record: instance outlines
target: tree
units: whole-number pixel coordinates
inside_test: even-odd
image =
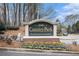
[[[0,12],[1,10],[0,15],[0,30],[5,30],[6,28],[6,4],[4,2],[2,5],[1,3]]]
[[[14,26],[19,26],[19,4],[17,3],[18,4],[14,3],[13,5],[14,9],[14,13],[15,19],[13,27]]]
[[[39,17],[39,12],[38,12],[40,8],[39,6],[41,5],[38,3],[29,3],[28,5],[27,3],[28,9],[28,20],[30,21],[34,20],[41,17]]]
[[[6,27],[11,27],[9,26],[17,27],[23,25],[23,22],[27,22],[37,19],[49,18],[49,15],[54,13],[54,10],[51,8],[46,9],[48,10],[43,9],[43,4],[37,3],[1,3],[0,6],[0,12],[1,10],[0,15],[0,22],[6,25]]]
[[[77,21],[76,26],[77,32],[79,32],[79,21]]]
[[[71,24],[71,26],[77,22],[77,19],[79,19],[79,14],[70,14],[72,15],[67,15],[65,18],[65,22],[67,22],[70,26]]]
[[[68,24],[67,32],[70,33],[72,32],[72,27],[69,25]]]
[[[61,33],[61,29],[62,27],[61,23],[57,18],[56,22],[58,23],[57,28],[57,33],[60,34]]]
[[[53,17],[55,12],[54,9],[50,8],[49,7],[46,11],[43,7],[43,4],[37,3],[29,3],[31,4],[27,4],[28,8],[28,20],[31,21],[37,19],[41,19],[45,18],[46,19],[50,18],[50,15],[53,14],[53,16],[51,17]]]
[[[77,32],[77,29],[76,24],[73,24],[72,27],[72,32],[75,32],[73,33]]]

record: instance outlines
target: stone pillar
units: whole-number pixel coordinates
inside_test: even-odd
[[[28,29],[29,25],[25,25],[25,36],[29,36],[29,27]]]
[[[53,25],[53,36],[57,36],[57,25]]]

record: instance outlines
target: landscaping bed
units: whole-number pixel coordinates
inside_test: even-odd
[[[25,44],[21,47],[26,48],[35,49],[39,49],[52,50],[64,50],[65,48],[62,44],[62,43],[49,44],[44,44],[46,43],[42,44]],[[59,44],[61,45],[58,45]]]
[[[34,39],[30,39],[30,40],[27,39],[21,42],[18,42],[18,41],[12,41],[12,43],[11,44],[8,44],[6,40],[0,40],[0,47],[9,47],[9,48],[26,48],[26,49],[41,49],[41,50],[58,50],[59,52],[60,50],[63,51],[64,50],[64,51],[79,51],[79,45],[73,45],[73,44],[65,44],[59,41],[54,41],[52,40],[52,41],[50,39],[46,41],[45,38],[44,41],[42,41],[43,39],[38,39],[38,40],[36,39],[34,40]],[[53,41],[53,42],[52,41]]]
[[[6,47],[19,48],[21,46],[22,42],[18,42],[15,40],[17,35],[18,35],[18,33],[24,34],[25,27],[21,26],[23,27],[18,27],[20,28],[15,30],[11,29],[13,30],[0,31],[0,47]],[[10,40],[6,40],[10,38],[7,38],[10,37],[11,38],[12,36],[12,41]]]
[[[5,47],[16,48],[20,48],[21,46],[21,42],[12,41],[11,44],[8,44],[7,41],[1,40],[0,41],[0,47]]]
[[[58,38],[49,38],[51,39],[47,38],[40,38],[36,39],[38,38],[34,38],[32,39],[25,39],[23,42],[22,48],[27,48],[34,49],[38,49],[51,50],[65,50],[65,48],[64,43],[60,42]]]
[[[70,44],[66,44],[68,45],[65,45],[66,49],[69,51],[79,51],[79,45]]]

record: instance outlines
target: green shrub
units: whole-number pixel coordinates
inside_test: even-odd
[[[4,24],[0,24],[0,31],[4,31],[6,28]]]
[[[16,26],[8,26],[7,29],[10,30],[18,30],[20,28]]]
[[[4,34],[4,31],[0,31],[0,34]]]
[[[65,49],[64,45],[61,43],[57,43],[55,44],[51,45],[53,44],[24,44],[23,43],[22,48],[27,48],[36,49],[40,49],[53,50],[61,50]]]

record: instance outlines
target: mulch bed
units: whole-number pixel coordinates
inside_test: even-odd
[[[8,44],[7,43],[5,40],[0,39],[0,47],[6,47],[19,48],[20,47],[22,43],[21,42],[13,41],[12,42],[10,45]],[[13,36],[14,35],[18,35],[18,33],[24,34],[25,28],[26,27],[20,27],[19,30],[8,30],[4,31],[4,34],[3,35]]]
[[[79,45],[68,44],[67,46],[66,44],[66,48],[71,51],[79,51]]]
[[[0,47],[7,47],[16,48],[20,48],[21,46],[21,42],[11,41],[13,42],[9,45],[6,41],[0,40]]]

